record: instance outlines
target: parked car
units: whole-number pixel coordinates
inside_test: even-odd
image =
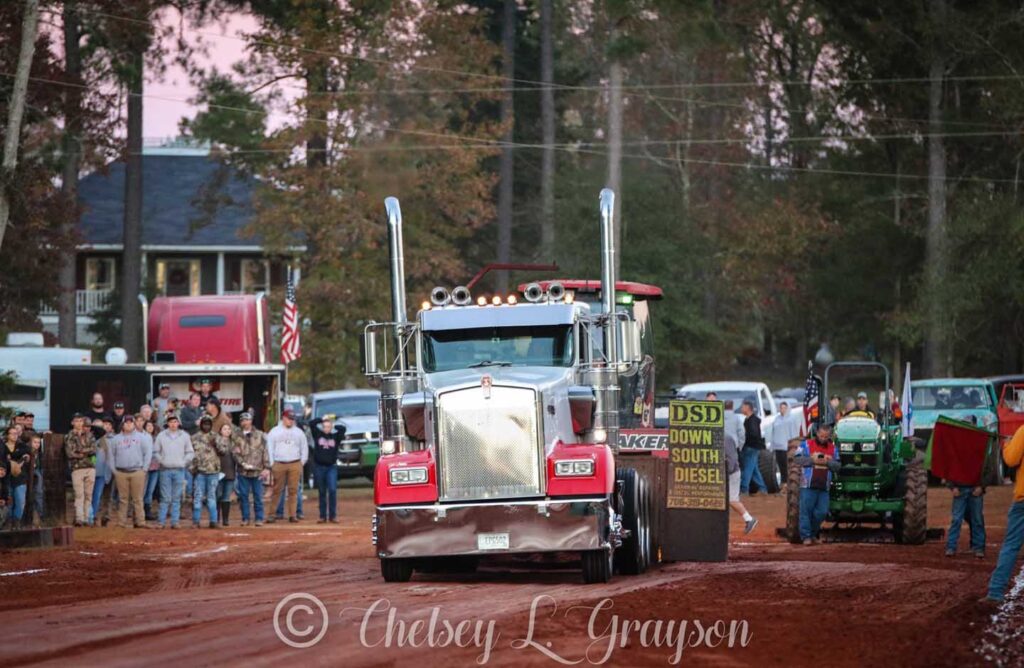
[[[373,475],[380,453],[378,404],[380,393],[375,390],[365,389],[361,390],[340,390],[316,393],[311,395],[312,417],[317,418],[327,414],[335,414],[337,424],[345,426],[346,437],[339,452],[338,463],[339,477],[348,478],[364,476],[373,480]]]
[[[719,401],[733,400],[735,412],[739,414],[743,401],[752,401],[756,413],[761,420],[761,430],[767,444],[770,444],[772,425],[777,415],[777,409],[774,397],[765,383],[741,381],[719,381],[688,384],[676,389],[676,398],[702,401],[709,392],[715,392]],[[776,493],[780,491],[785,472],[779,471],[776,459],[769,447],[759,455],[759,468],[767,486],[767,492]]]
[[[913,410],[912,425],[915,436],[927,442],[930,438],[938,417],[942,416],[975,424],[994,433],[999,434],[999,417],[997,411],[997,402],[993,384],[989,380],[976,378],[943,378],[911,381]],[[1002,484],[1005,474],[1000,450],[999,439],[995,439],[993,456],[996,462],[989,484]]]

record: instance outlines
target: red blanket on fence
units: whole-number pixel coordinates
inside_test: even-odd
[[[984,465],[991,437],[990,433],[965,423],[940,418],[936,423],[932,436],[931,451],[931,471],[933,475],[951,482],[967,486],[981,485]]]

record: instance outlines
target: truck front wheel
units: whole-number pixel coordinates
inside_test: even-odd
[[[604,550],[590,550],[581,553],[583,580],[585,584],[597,584],[606,583],[611,579],[612,573],[612,552]]]
[[[400,558],[380,558],[381,574],[386,582],[408,582],[412,576],[413,570],[413,564],[410,559]]]

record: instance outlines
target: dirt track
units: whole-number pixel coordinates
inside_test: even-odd
[[[582,586],[575,571],[487,569],[473,576],[416,576],[410,584],[387,585],[380,578],[369,540],[370,490],[344,490],[342,527],[313,523],[243,528],[166,531],[91,529],[77,531],[75,547],[47,552],[23,551],[0,553],[0,622],[5,630],[4,664],[137,665],[141,663],[190,665],[245,661],[262,665],[286,658],[350,666],[466,665],[484,657],[483,649],[424,646],[432,609],[437,607],[435,642],[445,641],[443,622],[480,621],[481,638],[493,620],[489,666],[560,665],[551,653],[567,661],[613,665],[670,665],[678,642],[659,645],[626,620],[688,620],[681,665],[863,665],[876,662],[892,665],[976,665],[984,661],[975,651],[990,617],[978,604],[1001,541],[1011,489],[991,490],[987,498],[988,556],[980,562],[964,552],[955,559],[944,558],[942,544],[920,546],[830,544],[805,548],[784,544],[773,534],[784,513],[782,497],[754,497],[748,505],[762,523],[750,537],[735,522],[728,564],[669,564],[640,577],[617,577],[607,586]],[[293,649],[278,639],[273,622],[275,605],[295,591],[312,593],[324,603],[330,621],[321,641],[309,649]],[[398,634],[386,648],[387,613],[378,607],[360,638],[364,610],[385,598],[406,623],[423,620],[419,648],[398,645]],[[695,621],[706,627],[718,620],[746,622],[747,646],[705,646]],[[930,526],[946,526],[950,499],[944,489],[930,490]],[[593,608],[606,597],[614,607],[602,610],[593,631],[587,631]],[[299,610],[292,620],[297,631],[320,621]],[[607,634],[614,615],[628,633]],[[538,599],[533,634],[529,637],[530,607]]]

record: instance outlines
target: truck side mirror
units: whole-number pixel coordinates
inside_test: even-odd
[[[641,338],[639,325],[636,321],[628,319],[618,320],[619,336],[621,344],[620,348],[623,362],[630,364],[637,364],[642,361],[643,357],[640,344]]]

